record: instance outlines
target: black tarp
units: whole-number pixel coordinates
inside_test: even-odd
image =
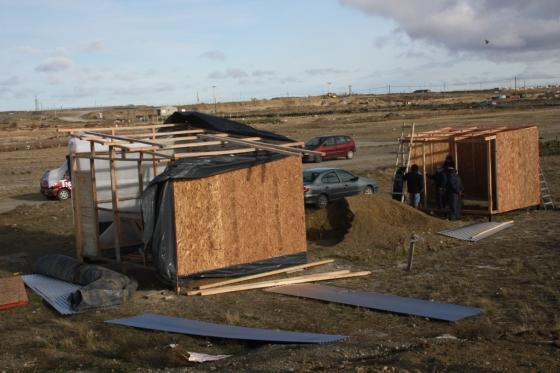
[[[142,195],[143,234],[144,250],[152,254],[152,259],[160,277],[167,283],[173,284],[177,277],[174,211],[174,203],[171,182],[175,179],[195,179],[213,176],[281,159],[287,156],[265,151],[258,151],[251,153],[232,155],[197,157],[180,159],[169,164],[165,171],[152,180]],[[265,131],[261,131],[233,121],[201,113],[191,112],[183,113],[177,112],[168,118],[167,123],[188,123],[190,127],[194,127],[231,134],[243,136],[253,136],[270,139],[286,141],[292,141],[291,139]],[[306,255],[303,253],[235,266],[194,275],[193,277],[222,277],[238,275],[245,275],[278,268],[289,265],[301,264],[306,262]]]
[[[198,112],[176,112],[165,120],[165,124],[179,124],[184,123],[194,127],[210,131],[223,132],[234,135],[253,137],[259,137],[271,140],[293,142],[290,138],[267,131],[259,130],[244,124],[220,117]],[[159,130],[160,132],[171,131],[171,129],[167,129],[164,127]]]

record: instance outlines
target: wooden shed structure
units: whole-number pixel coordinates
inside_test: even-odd
[[[157,245],[167,244],[166,249],[175,248],[169,263],[159,263],[160,267],[173,267],[173,276],[179,277],[247,263],[306,252],[306,245],[301,155],[312,152],[303,149],[303,143],[290,141],[282,136],[259,130],[220,118],[196,114],[195,119],[215,120],[218,128],[226,128],[231,122],[234,130],[230,133],[198,128],[186,123],[177,123],[122,127],[65,129],[72,136],[70,150],[76,253],[78,257],[139,261],[144,263],[157,261]],[[154,239],[149,246],[145,238],[146,213],[140,206],[147,188],[157,176],[161,179],[169,178],[170,205],[147,208],[154,215],[165,215],[165,221],[159,221],[153,225],[167,225],[165,235]],[[170,163],[182,167],[198,167],[200,177],[192,177],[194,170],[181,177],[173,177],[171,172],[162,173]],[[156,189],[157,204],[162,200],[161,191]],[[239,135],[254,132],[262,136]],[[139,254],[138,247],[148,248]]]
[[[463,182],[464,190],[463,199],[467,207],[467,212],[480,212],[490,215],[539,205],[541,196],[539,172],[539,135],[537,126],[528,126],[524,127],[496,127],[444,128],[401,137],[400,142],[406,142],[410,147],[410,164],[417,164],[424,175],[435,174],[438,165],[442,165],[449,154],[454,158],[456,168]],[[430,207],[435,196],[435,188],[429,185],[428,177],[425,177],[425,189],[424,208]]]

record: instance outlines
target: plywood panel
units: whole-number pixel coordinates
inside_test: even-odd
[[[86,171],[74,171],[72,178],[73,184],[78,186],[73,190],[76,191],[77,189],[77,193],[73,192],[72,198],[77,198],[78,200],[80,212],[80,229],[82,233],[82,255],[90,256],[94,256],[98,255],[98,241],[96,223],[94,216],[92,197],[92,187],[90,170]]]
[[[497,207],[499,212],[504,212],[537,205],[540,203],[540,183],[538,171],[539,167],[539,152],[538,131],[537,127],[530,127],[505,131],[496,134],[497,192],[498,203]]]
[[[174,193],[178,272],[179,276],[280,256],[306,251],[302,171],[300,158],[294,156],[248,168],[197,180],[177,180],[173,182]]]

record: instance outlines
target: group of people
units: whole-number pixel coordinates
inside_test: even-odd
[[[448,216],[450,220],[456,220],[461,219],[461,195],[464,189],[461,179],[455,167],[455,163],[452,156],[448,155],[443,165],[437,167],[437,173],[427,176],[434,181],[436,189],[436,204],[438,209],[445,209],[448,205],[449,209],[449,214]],[[404,175],[404,181],[406,181],[407,189],[409,196],[409,203],[417,209],[421,201],[421,196],[424,191],[424,176],[420,173],[418,165],[415,164],[411,166],[410,171]]]

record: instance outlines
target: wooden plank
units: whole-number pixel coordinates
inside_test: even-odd
[[[513,220],[509,220],[509,221],[504,222],[497,225],[491,228],[485,230],[476,234],[471,237],[473,239],[475,239],[488,233],[499,229],[506,225],[513,224],[514,222]]]
[[[333,259],[326,260],[288,267],[280,269],[252,275],[245,276],[228,280],[218,282],[210,284],[204,285],[199,286],[198,289],[201,290],[212,288],[219,287],[230,284],[237,283],[253,279],[271,276],[273,275],[280,274],[288,273],[294,271],[306,269],[335,262]]]
[[[266,288],[283,285],[289,285],[294,284],[329,280],[365,276],[371,274],[371,271],[352,272],[345,270],[337,271],[296,277],[279,280],[274,280],[249,284],[228,286],[217,288],[187,292],[187,295],[202,295],[202,296],[240,291]]]
[[[426,154],[425,143],[422,143],[422,159],[423,185],[424,195],[423,202],[424,208],[427,208],[428,202],[428,191],[427,184],[426,163]]]
[[[138,134],[131,134],[126,136],[136,138],[139,137],[149,137],[153,138],[183,134],[197,134],[206,132],[203,130],[179,130],[179,131],[157,132],[154,134],[153,132]]]

